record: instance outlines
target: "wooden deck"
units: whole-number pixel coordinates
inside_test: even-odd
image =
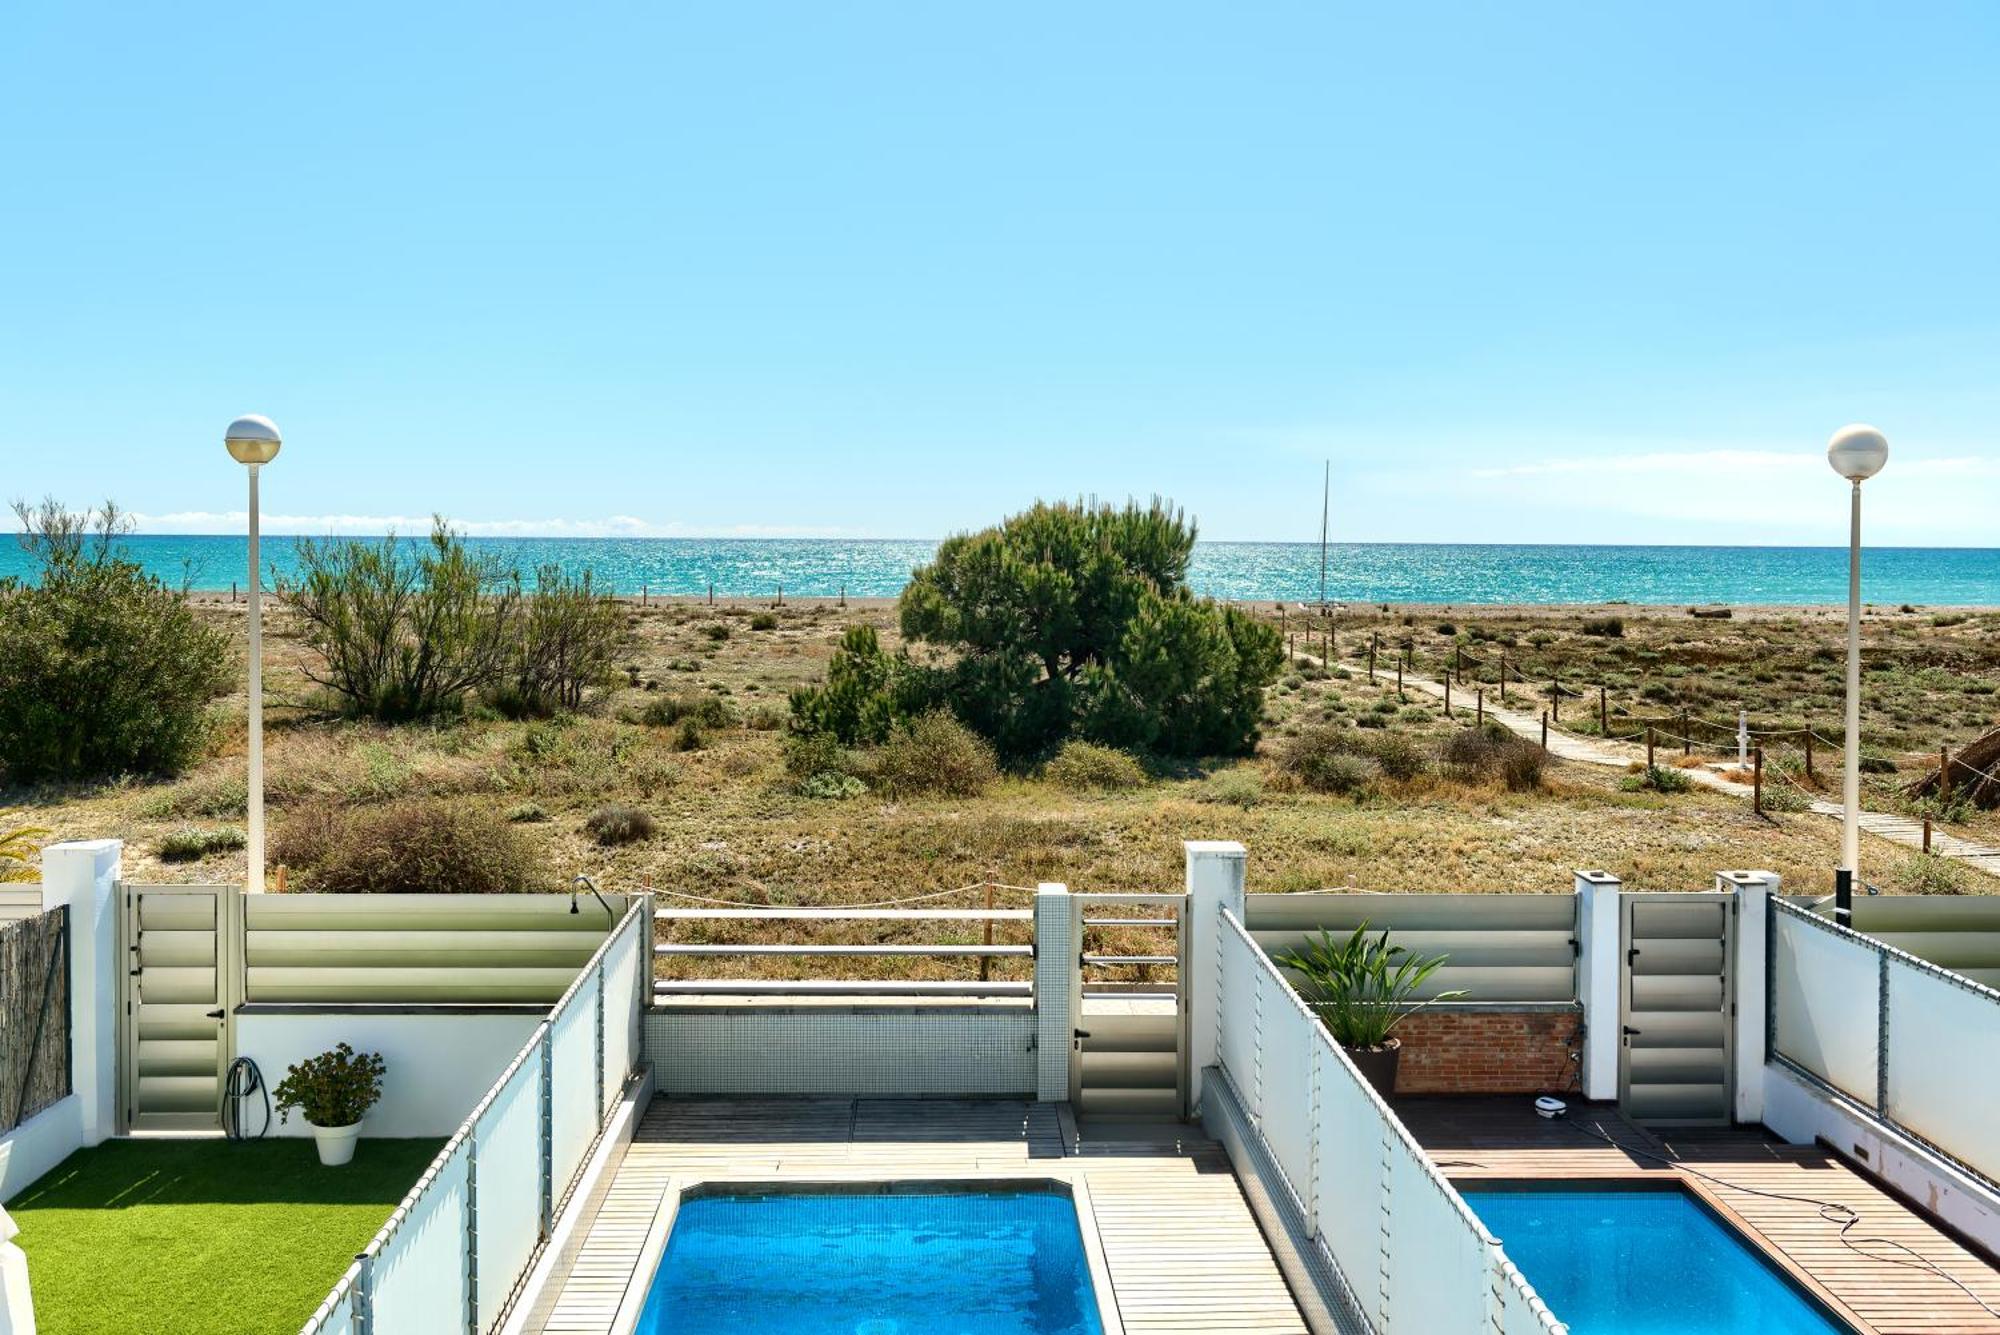
[[[1780,1262],[1865,1329],[1885,1335],[1955,1335],[2000,1332],[2000,1322],[1952,1284],[1914,1264],[1911,1251],[1971,1287],[1987,1302],[2000,1308],[2000,1272],[1823,1148],[1786,1145],[1751,1130],[1644,1131],[1609,1110],[1572,1104],[1569,1123],[1543,1121],[1520,1099],[1399,1099],[1395,1109],[1449,1178],[1554,1179],[1673,1177],[1688,1181],[1766,1245]],[[1810,1203],[1750,1194],[1692,1177],[1696,1171],[1744,1188],[1847,1205],[1861,1216],[1846,1237]],[[1618,1143],[1609,1145],[1582,1128],[1598,1131]],[[1659,1154],[1674,1162],[1665,1165],[1647,1154]]]
[[[1130,1132],[1086,1133],[1079,1147],[1056,1105],[1021,1102],[865,1099],[660,1100],[652,1104],[539,1328],[562,1335],[602,1335],[609,1330],[669,1181],[779,1176],[806,1181],[898,1177],[1049,1177],[1086,1183],[1121,1322],[1132,1335],[1304,1335],[1306,1328],[1220,1148],[1189,1126],[1180,1142]]]

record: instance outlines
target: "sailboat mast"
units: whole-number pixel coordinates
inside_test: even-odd
[[[1328,527],[1330,504],[1330,459],[1325,464],[1325,476],[1323,482],[1323,497],[1320,580],[1320,606],[1323,611],[1327,605],[1327,579],[1328,559],[1327,555]]]

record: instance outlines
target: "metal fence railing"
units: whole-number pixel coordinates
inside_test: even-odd
[[[307,1323],[301,1335],[370,1335],[374,1332],[484,1332],[496,1329],[542,1248],[639,1060],[639,1016],[648,994],[650,901],[635,900],[538,1027]]]
[[[674,973],[713,962],[740,968],[756,965],[818,971],[807,977],[736,976],[714,977],[671,976],[658,979],[652,989],[660,997],[753,996],[1032,997],[1032,941],[995,942],[995,928],[1032,936],[1031,908],[981,908],[898,907],[806,908],[747,906],[667,908],[653,914],[664,933],[689,932],[695,940],[660,940],[652,949]],[[847,929],[874,935],[924,930],[956,940],[793,941],[789,940],[723,941],[715,938],[723,933],[820,932]],[[954,977],[915,979],[870,967],[884,964],[890,970],[933,965],[946,961]],[[1017,977],[993,978],[994,965],[1013,969]]]
[[[2000,992],[1775,898],[1770,908],[1768,1050],[1781,1065],[1842,1096],[1887,1126],[1919,1142],[1991,1184],[2000,1185],[2000,1139],[1992,1111],[2000,1105]]]
[[[72,1089],[69,912],[65,906],[0,925],[0,1132],[11,1129],[69,1095]]]
[[[1350,1307],[1376,1335],[1414,1335],[1442,1331],[1497,1331],[1505,1335],[1541,1335],[1564,1331],[1494,1238],[1285,980],[1234,914],[1224,909],[1219,941],[1218,1049],[1223,1075],[1252,1132],[1286,1184],[1297,1218],[1333,1271]]]

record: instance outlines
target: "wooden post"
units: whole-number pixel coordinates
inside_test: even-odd
[[[1399,701],[1403,699],[1403,664],[1399,658],[1396,667],[1396,688]]]
[[[991,915],[994,908],[994,886],[989,882],[985,888],[985,908],[988,915],[985,920],[983,938],[985,945],[989,947],[993,944],[993,919]],[[991,955],[982,955],[980,961],[980,982],[989,981]]]
[[[1451,717],[1451,689],[1452,683],[1451,674],[1447,673],[1443,682],[1444,696],[1444,715],[1447,720]]]
[[[1645,729],[1646,766],[1649,771],[1655,767],[1655,728],[1653,723],[1648,722]]]
[[[708,586],[708,605],[713,608],[715,597],[714,583],[711,581]]]
[[[844,609],[847,606],[846,601],[844,582],[840,587],[839,606]]]
[[[1950,800],[1951,787],[1950,764],[1948,747],[1940,747],[1939,753],[1940,757],[1939,797],[1940,803],[1946,803]]]
[[[1375,681],[1376,656],[1379,636],[1372,633],[1368,651],[1368,676],[1371,683]]]
[[[232,581],[232,603],[238,602],[238,586],[236,581]]]
[[[1476,688],[1476,711],[1475,716],[1476,726],[1483,728],[1483,688]]]
[[[1762,815],[1761,797],[1763,772],[1763,750],[1761,746],[1753,749],[1753,814]]]
[[[776,606],[783,607],[783,589],[781,583],[777,585],[776,600]]]
[[[1561,690],[1559,679],[1552,679],[1551,688],[1551,704],[1553,717],[1558,721],[1560,720],[1560,708]]]
[[[1932,851],[1932,819],[1927,816],[1923,818],[1922,829],[1922,851],[1927,854]]]
[[[1500,700],[1504,704],[1507,698],[1507,662],[1503,651],[1500,656],[1498,673],[1500,690]]]
[[[1462,646],[1454,645],[1454,670],[1458,679],[1462,684],[1464,671]]]
[[[1809,719],[1804,735],[1804,767],[1806,776],[1810,782],[1814,777],[1813,746],[1814,739]]]
[[[649,585],[642,582],[642,597],[641,602],[643,607],[647,605],[649,593]]]
[[[1608,722],[1608,716],[1605,687],[1600,684],[1599,694],[1600,736],[1609,737]]]
[[[1548,747],[1549,713],[1545,710],[1542,714],[1541,723],[1541,746],[1546,754]]]

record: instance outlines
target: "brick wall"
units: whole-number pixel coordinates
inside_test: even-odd
[[[1574,1068],[1570,1061],[1582,1015],[1574,1011],[1463,1011],[1430,1009],[1402,1021],[1395,1031],[1403,1042],[1396,1087],[1399,1094],[1502,1094],[1560,1092],[1570,1087]]]

